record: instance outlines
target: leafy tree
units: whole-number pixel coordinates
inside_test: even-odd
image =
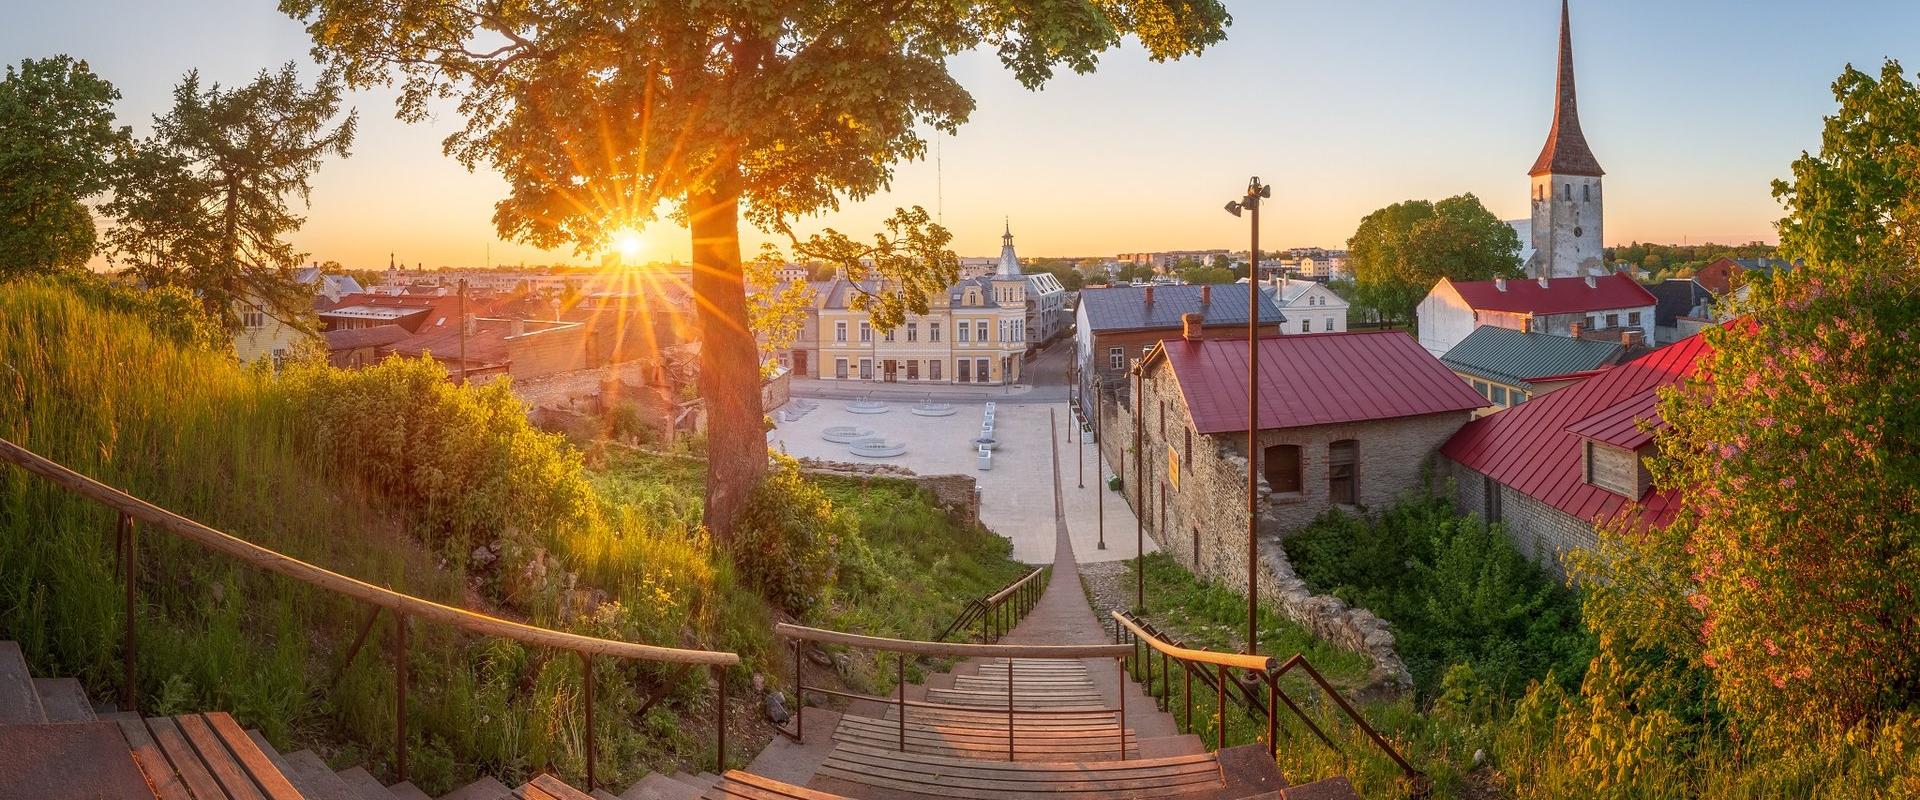
[[[127,127],[115,127],[111,104],[121,96],[111,84],[92,73],[86,63],[63,55],[45,59],[23,59],[17,68],[9,65],[0,84],[0,281],[19,274],[83,267],[95,251],[96,233],[91,211],[82,201],[106,189],[115,157],[131,136]]]
[[[1181,272],[1181,279],[1190,284],[1232,284],[1238,280],[1232,270],[1223,267],[1203,266],[1196,265]]]
[[[1219,0],[1089,0],[1034,4],[986,0],[944,3],[875,3],[864,0],[767,0],[760,2],[553,0],[449,2],[445,0],[280,0],[282,10],[307,24],[318,55],[341,68],[352,86],[400,82],[399,117],[423,121],[433,99],[454,98],[468,123],[444,147],[470,167],[489,162],[507,178],[511,194],[496,205],[494,220],[501,235],[545,247],[599,248],[614,229],[645,225],[665,203],[690,229],[702,339],[701,385],[710,419],[707,523],[722,537],[768,463],[738,243],[741,220],[792,239],[796,220],[887,188],[897,161],[925,156],[924,129],[953,133],[972,111],[974,100],[949,72],[948,58],[982,46],[992,49],[1023,86],[1038,87],[1062,67],[1085,73],[1095,68],[1098,54],[1133,33],[1155,60],[1181,57],[1222,39],[1229,19]],[[930,264],[911,255],[875,260],[874,273],[894,294],[878,303],[882,316],[924,305],[917,293],[947,277],[945,258]],[[828,249],[845,251],[847,243],[829,238]]]
[[[302,226],[304,219],[289,208],[290,197],[308,198],[311,177],[327,154],[348,155],[355,128],[354,113],[328,130],[339,109],[342,87],[336,78],[323,77],[311,91],[302,87],[291,61],[276,72],[262,71],[253,82],[231,90],[216,84],[202,90],[198,72],[191,72],[174,88],[174,108],[155,120],[155,134],[139,143],[124,164],[107,211],[120,223],[108,236],[114,256],[150,285],[178,285],[198,294],[207,313],[232,330],[240,325],[238,306],[251,303],[282,322],[301,327],[311,310],[310,294],[293,281],[293,270],[306,258],[282,238]]]
[[[1348,240],[1350,267],[1355,277],[1357,298],[1364,304],[1379,311],[1386,322],[1411,320],[1418,303],[1441,277],[1464,281],[1522,276],[1518,234],[1484,207],[1473,194],[1463,194],[1434,203],[1423,200],[1404,201],[1376,211],[1363,218],[1354,236]]]
[[[762,373],[770,375],[778,365],[770,356],[773,351],[791,349],[807,320],[807,313],[817,294],[808,283],[801,281],[783,283],[777,279],[777,271],[787,260],[769,244],[760,256],[744,265],[746,283],[751,287],[748,306],[749,326],[758,340],[762,353]]]
[[[1883,64],[1879,80],[1848,65],[1832,88],[1840,109],[1826,118],[1819,155],[1804,153],[1792,164],[1793,181],[1775,180],[1772,193],[1786,206],[1788,215],[1778,223],[1782,251],[1811,262],[1865,266],[1875,261],[1912,262],[1920,252],[1920,87],[1907,80],[1898,61],[1889,59]]]

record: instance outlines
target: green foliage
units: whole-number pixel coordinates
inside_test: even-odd
[[[1690,277],[1699,269],[1722,257],[1737,259],[1776,257],[1777,247],[1754,241],[1744,245],[1727,245],[1708,243],[1693,245],[1658,244],[1635,242],[1626,246],[1607,248],[1603,258],[1607,263],[1626,263],[1648,273],[1645,282],[1652,284],[1673,277]]]
[[[821,489],[802,478],[794,461],[783,458],[763,478],[739,516],[731,544],[733,560],[742,577],[772,603],[797,616],[805,616],[822,604],[836,577],[844,543],[853,539],[852,521],[834,505]]]
[[[174,108],[154,120],[155,135],[140,141],[120,165],[113,198],[104,209],[119,223],[108,237],[113,256],[151,286],[180,286],[198,295],[207,314],[233,330],[240,324],[238,303],[251,303],[282,322],[304,329],[311,312],[311,294],[292,281],[292,272],[305,257],[283,239],[305,222],[288,207],[290,198],[307,199],[312,175],[327,155],[348,156],[357,118],[351,111],[337,126],[327,129],[338,112],[343,90],[337,80],[324,76],[311,91],[304,88],[291,61],[276,72],[263,71],[249,84],[232,89],[215,84],[202,91],[198,72],[190,72],[174,89]]]
[[[106,190],[115,157],[131,136],[126,128],[115,128],[111,103],[121,98],[117,89],[91,72],[86,62],[63,55],[44,59],[23,59],[17,69],[10,64],[0,82],[0,281],[17,275],[83,267],[95,251],[95,231],[91,212],[81,201]]]
[[[1911,264],[1920,253],[1920,88],[1908,79],[1897,60],[1885,60],[1878,79],[1849,65],[1831,87],[1840,109],[1826,118],[1818,155],[1804,153],[1791,164],[1792,180],[1775,180],[1772,193],[1786,208],[1787,215],[1778,223],[1782,251],[1811,262],[1858,268]]]
[[[911,209],[899,209],[884,223],[887,233],[875,235],[872,244],[862,244],[830,227],[802,242],[787,230],[795,255],[831,265],[854,281],[850,308],[868,313],[874,328],[886,333],[904,322],[908,314],[924,315],[930,311],[929,299],[941,293],[958,279],[958,258],[949,248],[952,233],[934,221],[924,208],[916,205]]]
[[[1394,204],[1365,216],[1348,244],[1358,301],[1379,312],[1384,322],[1411,321],[1418,303],[1441,277],[1469,281],[1521,276],[1520,243],[1516,232],[1485,208],[1473,194],[1464,194],[1439,201],[1413,200]]]
[[[1182,281],[1189,284],[1232,284],[1238,279],[1234,272],[1231,268],[1222,266],[1200,266],[1196,264],[1179,272]]]
[[[1575,597],[1517,552],[1499,525],[1489,526],[1476,517],[1459,517],[1446,499],[1411,495],[1373,519],[1331,511],[1286,541],[1286,548],[1298,574],[1317,592],[1333,594],[1376,613],[1393,625],[1398,649],[1423,693],[1443,692],[1442,679],[1454,665],[1467,665],[1476,682],[1496,696],[1511,697],[1552,671],[1569,683],[1577,682],[1592,645],[1580,626]]]
[[[1146,593],[1149,603],[1148,619],[1161,629],[1178,633],[1190,646],[1231,652],[1245,647],[1246,594],[1199,578],[1163,551],[1146,556]],[[1258,620],[1261,633],[1260,650],[1283,659],[1297,652],[1305,656],[1332,681],[1342,685],[1354,685],[1365,677],[1369,664],[1364,656],[1329,644],[1269,606],[1260,607]]]

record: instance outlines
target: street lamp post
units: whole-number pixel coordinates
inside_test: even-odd
[[[1248,411],[1247,442],[1247,489],[1246,493],[1247,519],[1247,626],[1246,653],[1257,653],[1258,621],[1258,535],[1259,417],[1258,413],[1260,297],[1259,260],[1259,219],[1261,200],[1271,198],[1271,189],[1256,176],[1251,178],[1244,197],[1226,204],[1225,209],[1238,218],[1246,211],[1250,218],[1251,238],[1248,273],[1248,298],[1249,302],[1247,403]]]
[[[1096,403],[1096,415],[1094,423],[1095,440],[1094,453],[1097,467],[1104,464],[1101,448],[1104,443],[1102,417],[1104,410],[1104,396],[1096,387],[1095,391]],[[1098,522],[1098,536],[1097,549],[1102,550],[1107,549],[1104,537],[1104,498],[1107,487],[1101,484],[1098,488],[1097,506]],[[1105,469],[1099,469],[1096,476],[1097,481],[1105,481],[1101,476]]]

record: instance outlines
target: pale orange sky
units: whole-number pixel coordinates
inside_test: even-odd
[[[1219,210],[1255,173],[1277,187],[1262,235],[1265,246],[1342,246],[1363,214],[1392,202],[1473,192],[1504,219],[1526,214],[1527,175],[1550,121],[1558,3],[1536,0],[1433,4],[1402,0],[1341,4],[1229,1],[1235,20],[1226,43],[1193,60],[1153,65],[1133,46],[1108,54],[1094,75],[1058,77],[1040,94],[1024,91],[986,54],[955,58],[954,72],[980,105],[958,135],[939,142],[940,162],[903,163],[892,191],[816,221],[864,237],[898,204],[938,209],[962,256],[997,254],[1002,219],[1010,217],[1022,255],[1102,255],[1139,250],[1246,247],[1246,224]],[[1883,57],[1904,55],[1920,66],[1920,7],[1896,0],[1835,0],[1814,5],[1788,2],[1575,0],[1572,15],[1584,131],[1607,172],[1606,242],[1770,241],[1779,210],[1767,187],[1803,149],[1817,148],[1821,117],[1834,107],[1828,86],[1848,61],[1874,71]],[[490,216],[504,184],[490,172],[470,173],[440,153],[440,138],[459,124],[450,112],[427,125],[395,122],[389,94],[353,95],[362,123],[353,158],[328,162],[316,177],[307,227],[292,238],[315,258],[359,268],[384,267],[390,251],[409,264],[469,266],[532,263],[582,260],[494,239]],[[114,0],[76,0],[14,8],[0,38],[0,60],[70,53],[121,88],[120,120],[142,134],[182,73],[198,66],[207,79],[235,83],[290,58],[307,65],[305,34],[266,0],[188,0],[167,4]],[[686,258],[686,233],[661,224],[645,232],[648,259]]]

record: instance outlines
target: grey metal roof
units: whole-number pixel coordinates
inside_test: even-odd
[[[1178,329],[1181,325],[1181,314],[1202,312],[1208,325],[1244,324],[1249,320],[1247,290],[1244,284],[1221,284],[1208,287],[1199,285],[1162,285],[1150,287],[1083,288],[1080,298],[1091,329],[1096,332],[1163,329]],[[1285,322],[1285,316],[1264,291],[1260,297],[1260,319],[1262,324]],[[1153,303],[1145,302],[1148,288],[1153,290]],[[1202,303],[1202,294],[1208,294],[1208,302]]]
[[[1711,293],[1692,278],[1671,278],[1647,288],[1656,298],[1655,314],[1657,327],[1675,327],[1678,317],[1689,316],[1712,300]]]
[[[1578,339],[1548,334],[1532,333],[1490,326],[1480,326],[1440,359],[1451,369],[1507,384],[1525,386],[1530,379],[1589,370],[1611,363],[1620,356],[1622,349],[1620,343]]]

